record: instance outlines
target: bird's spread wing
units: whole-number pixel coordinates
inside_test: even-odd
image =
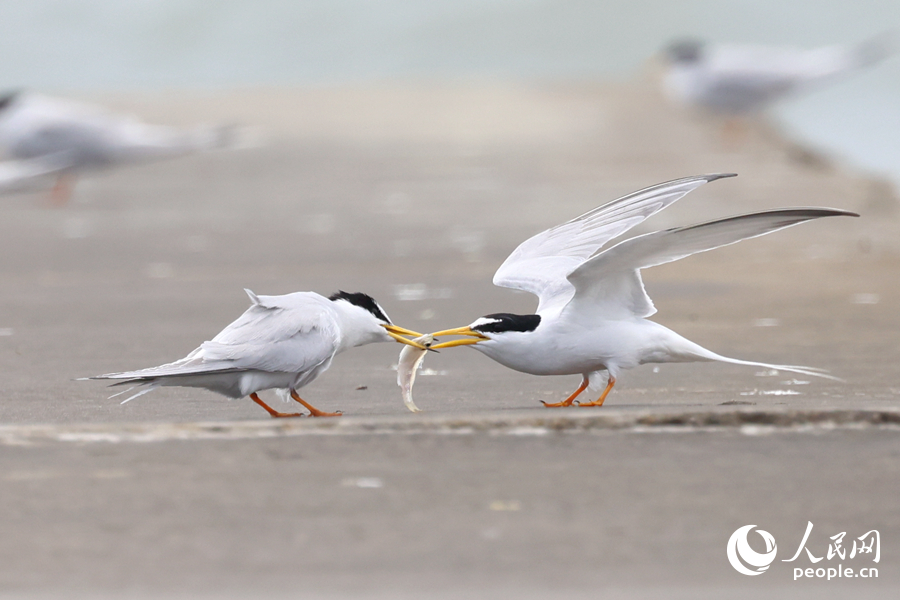
[[[181,360],[157,367],[122,373],[111,374],[98,377],[104,379],[140,379],[228,371],[260,370],[270,372],[300,373],[313,368],[331,359],[339,342],[340,331],[322,299],[314,294],[304,292],[282,296],[257,296],[248,290],[253,305],[225,329]]]
[[[498,269],[493,280],[494,285],[531,292],[539,297],[538,312],[567,303],[574,290],[566,277],[605,244],[676,201],[695,188],[715,179],[733,176],[733,174],[713,174],[680,179],[648,187],[603,205],[567,222],[537,234],[520,244]]]
[[[648,317],[656,311],[644,288],[639,269],[671,262],[701,252],[732,244],[742,240],[763,235],[813,219],[831,216],[859,216],[852,212],[823,208],[793,208],[766,211],[733,217],[697,225],[654,232],[622,241],[587,261],[572,272],[568,277],[575,290],[573,298],[564,310],[601,315],[605,318]]]

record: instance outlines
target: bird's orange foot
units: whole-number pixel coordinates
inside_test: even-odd
[[[596,401],[584,403],[579,402],[575,403],[580,407],[598,407],[603,405],[605,399],[601,399]]]
[[[568,407],[572,405],[576,397],[584,391],[588,387],[589,381],[585,376],[582,382],[578,389],[566,399],[563,401],[555,403],[549,403],[542,401],[542,404],[546,407],[554,408],[557,407]]]
[[[313,408],[310,412],[309,417],[335,417],[342,416],[342,411],[330,412],[326,412],[318,410]]]
[[[274,410],[269,414],[273,418],[283,418],[302,417],[306,415],[300,413],[282,413]]]
[[[616,381],[616,379],[610,375],[607,385],[604,391],[600,397],[595,401],[587,403],[578,403],[578,406],[583,407],[597,407],[602,406],[606,398],[614,386]]]
[[[559,407],[567,407],[572,405],[574,403],[570,400],[566,400],[561,402],[553,403],[549,403],[541,401],[544,407],[552,408]]]
[[[272,418],[284,418],[301,417],[305,415],[299,413],[282,413],[273,409],[260,399],[256,393],[251,393],[250,398],[256,403],[267,411]]]
[[[58,176],[57,181],[53,187],[50,194],[50,202],[52,206],[59,208],[65,206],[69,201],[72,195],[74,186],[75,179],[73,175],[64,172]]]
[[[321,411],[302,399],[296,392],[295,390],[291,389],[290,394],[293,399],[307,408],[310,412],[310,417],[337,417],[342,415],[342,411],[333,412],[333,413]]]

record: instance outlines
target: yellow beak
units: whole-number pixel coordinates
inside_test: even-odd
[[[423,336],[423,334],[394,325],[382,324],[389,336],[393,338],[397,342],[409,345],[421,350],[429,350],[430,348],[412,340],[403,337],[403,335],[411,335],[417,337]]]
[[[419,337],[423,335],[422,333],[416,332],[393,324],[389,325],[381,324],[388,332],[405,335],[410,335],[415,337]]]
[[[465,345],[471,345],[476,344],[484,340],[488,340],[488,337],[466,326],[458,328],[445,330],[433,333],[432,336],[435,337],[447,335],[460,335],[471,336],[471,338],[456,339],[431,346],[431,349],[436,350],[451,347]]]

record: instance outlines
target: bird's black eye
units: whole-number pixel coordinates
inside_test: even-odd
[[[521,332],[529,332],[533,331],[537,328],[541,321],[540,315],[533,314],[527,315],[519,315],[507,313],[498,313],[485,316],[477,320],[471,327],[473,330],[484,333]]]
[[[351,293],[340,291],[329,297],[329,300],[334,301],[343,300],[360,307],[370,312],[376,318],[388,324],[392,323],[378,303],[370,296],[364,293]]]

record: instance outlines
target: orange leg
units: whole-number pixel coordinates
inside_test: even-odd
[[[589,384],[589,381],[587,377],[583,377],[583,381],[579,388],[565,400],[561,402],[555,403],[550,403],[542,402],[545,407],[567,407],[572,405],[575,398],[587,388]]]
[[[295,390],[291,389],[290,392],[292,398],[296,401],[300,403],[310,411],[310,417],[332,417],[341,416],[342,412],[339,411],[332,413],[320,411],[299,397]]]
[[[255,402],[263,408],[269,413],[271,417],[276,418],[302,417],[304,415],[300,413],[283,413],[276,411],[270,407],[258,397],[257,393],[251,393],[249,397]]]
[[[741,150],[747,143],[749,131],[748,123],[739,118],[732,117],[725,120],[721,129],[723,146],[725,150],[735,152]]]
[[[612,389],[615,384],[616,380],[612,375],[609,374],[608,383],[604,391],[601,395],[599,399],[593,402],[587,403],[579,403],[579,406],[584,407],[602,406],[607,396]]]
[[[57,177],[57,180],[50,193],[50,199],[53,206],[61,207],[67,204],[71,197],[73,192],[75,177],[71,174],[64,172]]]

